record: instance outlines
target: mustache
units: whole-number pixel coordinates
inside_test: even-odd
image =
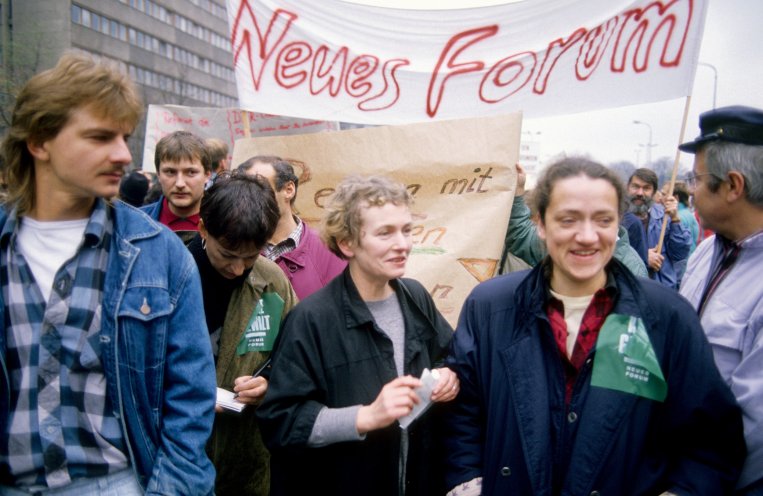
[[[629,202],[628,211],[640,215],[646,214],[650,209],[653,203],[653,199],[644,195],[635,194],[637,195],[629,195]],[[641,204],[635,204],[633,200],[641,200]]]

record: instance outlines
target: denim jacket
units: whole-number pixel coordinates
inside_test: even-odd
[[[161,212],[161,208],[164,196],[160,196],[158,200],[155,202],[141,206],[139,209],[147,214],[149,217],[159,223],[159,219]]]
[[[677,290],[680,284],[680,276],[679,269],[685,265],[688,258],[691,246],[689,229],[680,222],[673,222],[669,220],[667,226],[661,253],[664,257],[660,271],[654,273],[654,279],[664,285]],[[649,218],[647,230],[647,248],[655,248],[659,239],[664,215],[664,207],[660,205],[652,205],[649,212]]]
[[[215,473],[204,449],[212,428],[216,390],[214,364],[204,316],[199,277],[194,261],[179,239],[133,208],[121,202],[113,202],[114,229],[102,299],[101,357],[109,395],[113,401],[127,442],[129,459],[146,494],[207,495],[213,492]],[[6,432],[10,411],[10,382],[5,361],[6,334],[4,328],[0,333],[0,432]],[[0,294],[0,322],[4,322],[5,305]],[[7,219],[8,212],[3,209],[0,213],[0,229]]]

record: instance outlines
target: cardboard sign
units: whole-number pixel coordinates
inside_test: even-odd
[[[300,180],[296,203],[299,214],[308,224],[317,227],[325,203],[339,181],[349,174],[388,176],[406,185],[413,196],[413,249],[405,276],[417,279],[427,287],[438,308],[453,326],[456,322],[464,299],[476,284],[495,275],[502,250],[516,182],[515,165],[518,159],[521,117],[518,113],[505,116],[358,129],[278,138],[255,138],[237,141],[234,151],[234,162],[239,163],[254,155],[277,155],[291,162]]]
[[[154,160],[156,143],[163,137],[175,131],[182,130],[191,132],[204,139],[215,137],[227,142],[229,150],[233,149],[235,140],[247,137],[247,127],[251,136],[272,136],[311,133],[339,129],[339,123],[317,120],[309,120],[269,114],[246,112],[248,123],[244,117],[244,113],[239,109],[189,107],[173,105],[149,105],[142,168],[151,172],[156,172]],[[239,163],[232,163],[233,168]]]

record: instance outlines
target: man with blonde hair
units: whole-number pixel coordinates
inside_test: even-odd
[[[229,151],[228,145],[222,140],[218,138],[207,138],[205,142],[207,147],[210,158],[210,164],[211,174],[209,179],[206,184],[205,189],[207,189],[212,185],[219,174],[229,169],[228,155]]]
[[[214,366],[205,323],[197,270],[191,256],[176,237],[128,205],[108,200],[117,194],[121,177],[132,158],[126,142],[141,117],[143,105],[132,82],[123,74],[84,55],[65,54],[54,68],[33,76],[19,94],[3,149],[10,200],[0,212],[0,305],[3,327],[0,337],[0,494],[209,494],[213,491],[214,470],[203,449],[212,427],[215,396]]]

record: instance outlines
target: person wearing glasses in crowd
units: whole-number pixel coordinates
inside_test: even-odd
[[[682,151],[695,154],[694,166],[688,181],[694,190],[694,204],[703,225],[717,233],[700,244],[689,261],[680,292],[696,309],[714,353],[715,362],[742,409],[748,453],[736,494],[748,496],[763,496],[763,285],[760,278],[763,261],[763,110],[741,106],[730,106],[702,113],[699,122],[701,133],[695,140],[679,146]]]

